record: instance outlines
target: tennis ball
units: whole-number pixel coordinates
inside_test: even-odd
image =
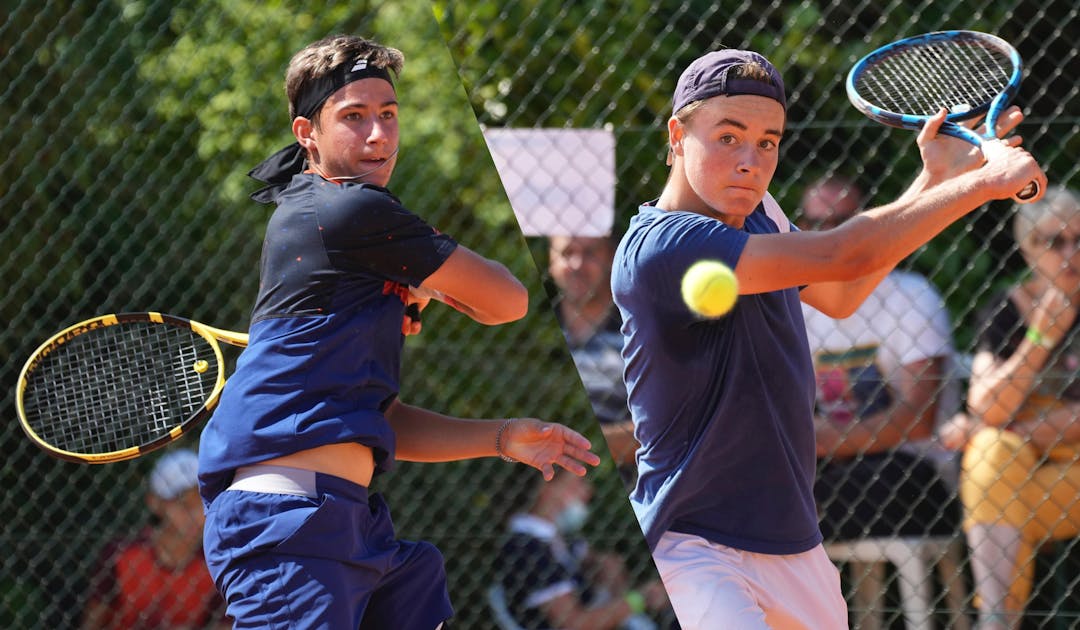
[[[738,282],[732,270],[722,262],[711,260],[702,260],[692,264],[683,277],[681,287],[682,296],[688,307],[694,312],[706,318],[718,318],[729,312],[735,304],[738,294]]]

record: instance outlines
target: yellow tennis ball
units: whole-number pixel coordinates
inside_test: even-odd
[[[715,318],[723,316],[733,308],[738,295],[738,282],[732,270],[722,262],[711,260],[702,260],[692,264],[683,277],[681,287],[682,297],[692,311],[706,318]]]

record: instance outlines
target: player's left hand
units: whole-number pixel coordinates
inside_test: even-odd
[[[403,317],[402,326],[402,331],[403,335],[407,336],[419,334],[422,330],[421,313],[429,304],[433,296],[426,290],[413,287],[409,287],[409,296],[406,302],[406,312]]]
[[[917,141],[924,166],[934,184],[944,181],[980,167],[986,161],[981,149],[963,140],[937,133],[947,114],[944,109],[929,120],[920,132]],[[999,116],[996,127],[996,134],[1002,141],[1010,146],[1021,146],[1022,137],[1008,135],[1023,121],[1024,115],[1018,106],[1010,106]],[[981,118],[977,118],[961,123],[982,136],[986,130]]]
[[[551,480],[554,476],[554,466],[557,465],[578,476],[584,476],[587,470],[585,464],[595,466],[599,464],[600,458],[589,450],[591,446],[590,441],[580,434],[560,424],[545,422],[530,418],[518,418],[511,422],[503,433],[502,450],[507,456],[540,470],[545,480]]]

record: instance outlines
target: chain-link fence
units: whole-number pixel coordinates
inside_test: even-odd
[[[1075,444],[1077,402],[1067,389],[1078,377],[1071,307],[1037,321],[1036,305],[1058,290],[1077,298],[1075,233],[1080,210],[1073,199],[1058,198],[1059,214],[1013,230],[1014,207],[1006,201],[988,204],[960,221],[911,256],[857,314],[841,324],[808,316],[819,384],[819,415],[835,431],[822,430],[818,498],[830,553],[842,565],[854,626],[921,627],[928,615],[942,627],[964,627],[980,604],[1007,602],[1004,612],[1025,609],[1024,627],[1078,627],[1076,535],[1080,510]],[[855,60],[893,39],[935,30],[970,29],[995,33],[1014,44],[1025,60],[1025,80],[1016,101],[1028,116],[1018,130],[1055,184],[1080,191],[1080,116],[1076,43],[1080,5],[1074,0],[983,2],[930,1],[873,3],[813,0],[754,3],[740,0],[591,2],[520,1],[435,2],[437,16],[481,124],[490,129],[608,130],[615,143],[614,232],[624,230],[639,204],[657,197],[665,184],[667,123],[675,80],[691,59],[721,46],[762,51],[783,72],[788,94],[788,113],[780,160],[770,191],[792,219],[813,230],[838,218],[819,215],[804,193],[819,178],[835,179],[826,208],[839,209],[838,190],[861,191],[863,206],[879,205],[898,197],[920,167],[913,133],[884,128],[861,117],[845,98],[843,80]],[[555,166],[550,188],[568,180],[587,196],[591,175],[602,175],[603,145],[583,140]],[[544,160],[511,151],[496,159],[506,181],[534,179]],[[562,264],[586,269],[595,240],[578,239],[569,251],[566,239],[557,238],[551,255],[568,257]],[[1051,326],[1056,347],[1035,359],[1015,354],[1040,344],[1021,346],[1027,327]],[[549,234],[588,233],[593,229],[573,207],[572,194],[560,221],[546,215]],[[509,189],[517,211],[558,216],[538,193],[522,195],[520,207]],[[548,279],[563,291],[564,316],[583,301],[552,266]],[[545,239],[530,241],[541,269],[548,269],[549,251]],[[961,423],[963,419],[1009,426],[1003,434]],[[970,414],[954,418],[969,393]],[[489,144],[497,154],[505,144],[501,135]],[[973,359],[980,379],[968,388]],[[559,152],[559,141],[548,140],[547,152]]]
[[[0,434],[3,445],[0,540],[7,551],[0,560],[0,626],[7,628],[79,627],[102,550],[115,538],[133,536],[151,521],[145,479],[160,455],[101,467],[53,461],[24,438],[15,417],[14,383],[24,360],[45,337],[73,322],[106,312],[157,310],[244,331],[256,293],[262,232],[269,210],[246,198],[259,185],[246,177],[247,170],[291,140],[282,78],[290,55],[311,41],[338,32],[364,34],[405,51],[406,65],[399,84],[402,147],[391,188],[409,208],[471,248],[506,264],[531,290],[530,315],[511,325],[485,328],[437,305],[425,311],[424,333],[407,341],[402,397],[410,403],[465,417],[533,416],[566,422],[603,444],[528,248],[521,236],[428,2],[270,3],[242,0],[160,2],[133,0],[31,3],[5,0],[0,25],[0,109],[6,122],[0,129],[5,146],[0,190],[4,291],[0,296],[3,400],[8,420]],[[458,628],[494,628],[486,596],[510,514],[526,508],[539,473],[490,459],[443,465],[403,464],[373,484],[389,497],[400,536],[436,542],[446,558]],[[596,548],[626,556],[632,583],[656,578],[614,467],[607,463],[590,476],[595,494],[592,514],[584,530]],[[180,445],[198,447],[193,436]]]
[[[358,3],[313,2],[292,8],[246,0],[31,3],[6,0],[0,32],[0,109],[7,119],[0,136],[10,148],[0,179],[0,210],[6,291],[1,298],[5,424],[1,537],[9,551],[0,562],[0,625],[11,628],[78,627],[100,551],[115,537],[133,534],[148,522],[144,480],[157,457],[106,466],[80,466],[51,460],[26,442],[15,423],[12,395],[19,367],[38,342],[62,326],[99,313],[153,308],[243,330],[254,295],[265,209],[248,201],[247,169],[290,140],[281,79],[290,53],[332,32],[365,33],[405,51],[408,63],[400,82],[403,148],[391,187],[408,206],[462,242],[508,265],[532,290],[530,316],[512,325],[484,329],[438,307],[425,312],[425,333],[407,342],[403,399],[468,418],[531,415],[564,421],[601,439],[543,286],[555,287],[549,268],[547,242],[521,239],[476,122],[491,128],[608,129],[615,139],[614,229],[622,230],[639,202],[655,197],[663,185],[666,126],[671,92],[680,70],[701,52],[721,46],[759,49],[783,71],[789,94],[788,122],[772,193],[796,219],[807,184],[825,175],[843,175],[864,191],[869,205],[894,199],[919,167],[911,133],[881,128],[859,117],[843,98],[842,78],[854,60],[889,39],[931,30],[969,28],[997,33],[1018,47],[1028,66],[1018,101],[1029,115],[1019,130],[1054,182],[1078,189],[1077,1],[982,3],[702,2],[434,2],[437,27],[428,2]],[[1033,275],[1013,236],[1011,205],[998,202],[977,210],[904,262],[903,268],[925,275],[944,301],[959,367],[903,359],[890,368],[823,343],[818,373],[846,376],[876,364],[882,374],[863,379],[886,410],[917,382],[929,382],[939,416],[953,411],[941,396],[952,382],[966,389],[968,360],[981,347],[1005,361],[1024,335],[1028,303],[1018,303],[1019,318],[1002,323],[1000,292]],[[1021,443],[987,440],[963,472],[934,473],[947,489],[945,498],[910,491],[916,468],[888,449],[870,478],[885,479],[886,496],[904,493],[961,507],[957,488],[986,462],[989,480],[1015,479],[1024,489],[1005,488],[997,512],[1022,515],[1013,522],[980,516],[980,543],[1000,558],[1034,548],[1030,577],[1010,574],[1005,588],[1030,580],[1024,627],[1075,627],[1077,577],[1070,455],[1038,446],[1055,440],[1017,430]],[[509,515],[526,505],[537,474],[494,461],[442,465],[404,465],[375,485],[389,496],[401,536],[433,540],[445,554],[460,628],[496,628],[487,598]],[[884,623],[901,628],[924,586],[938,627],[960,623],[948,613],[974,611],[973,551],[955,524],[939,516],[916,525],[949,529],[869,550],[894,562],[886,569],[854,544],[830,547],[852,570],[844,573],[856,625],[873,628],[870,610],[885,607]],[[607,463],[591,478],[597,494],[585,532],[594,548],[621,554],[636,584],[655,577],[614,467]],[[1057,373],[1039,372],[1049,406],[1066,409],[1053,435],[1073,439],[1068,387],[1078,370],[1071,351],[1056,349]],[[852,507],[868,490],[841,466],[821,503],[852,515],[837,526],[863,527]],[[836,449],[822,458],[823,475],[829,464],[870,465],[887,432],[880,431],[851,457]],[[1051,233],[1023,232],[1035,253],[1074,247],[1071,224]],[[958,564],[938,573],[914,563],[922,549],[932,562],[959,552]],[[910,523],[911,515],[888,515],[885,522]],[[1037,468],[1051,478],[1033,486]]]

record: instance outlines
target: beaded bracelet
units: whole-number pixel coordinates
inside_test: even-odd
[[[498,456],[504,461],[513,463],[518,461],[511,457],[510,457],[503,452],[502,445],[502,436],[504,432],[516,418],[507,418],[497,430],[495,438],[495,449]]]

